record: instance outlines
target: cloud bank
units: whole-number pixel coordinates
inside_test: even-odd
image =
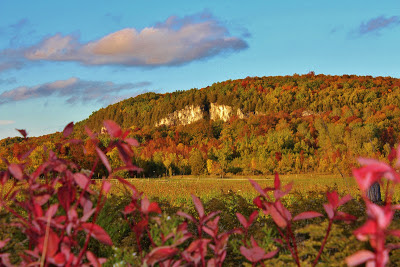
[[[400,17],[398,16],[394,16],[387,18],[383,16],[381,16],[371,19],[365,23],[363,23],[358,27],[357,32],[358,34],[363,35],[371,33],[375,33],[379,34],[380,31],[386,28],[387,28],[400,25]]]
[[[148,86],[152,83],[148,82],[118,84],[108,81],[87,81],[74,77],[72,77],[66,80],[60,80],[48,83],[46,83],[30,87],[26,86],[22,86],[2,93],[0,95],[0,104],[5,104],[5,103],[22,101],[28,99],[43,98],[51,96],[56,96],[66,98],[66,102],[72,104],[79,102],[85,103],[91,102],[109,103],[121,98],[118,93],[128,90],[138,88],[143,88]]]
[[[209,58],[217,55],[238,52],[248,47],[246,41],[239,37],[231,36],[227,28],[207,12],[195,15],[179,18],[175,16],[169,17],[166,21],[158,23],[154,26],[138,30],[134,28],[126,28],[110,33],[99,39],[81,43],[77,35],[64,35],[59,33],[44,39],[35,45],[17,50],[6,50],[0,51],[0,55],[11,57],[13,61],[0,63],[0,70],[9,68],[18,67],[22,59],[26,61],[68,61],[77,62],[84,65],[120,65],[125,66],[148,67],[182,65],[190,62]]]

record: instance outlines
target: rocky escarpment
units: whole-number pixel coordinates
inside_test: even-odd
[[[159,126],[164,125],[168,126],[179,125],[186,125],[194,122],[203,118],[204,116],[204,112],[201,108],[200,106],[196,106],[190,105],[191,106],[187,106],[183,109],[174,112],[167,115],[167,117],[161,119],[155,126]]]
[[[165,126],[182,125],[186,125],[207,117],[209,115],[210,120],[219,120],[228,121],[230,117],[234,114],[232,107],[227,105],[220,105],[211,103],[208,111],[203,108],[199,106],[192,106],[194,105],[187,106],[183,109],[175,111],[169,114],[164,118],[154,125],[156,126],[167,125]],[[240,118],[245,118],[243,113],[239,108],[236,112],[236,115]]]

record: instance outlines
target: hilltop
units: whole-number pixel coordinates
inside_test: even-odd
[[[205,173],[220,175],[228,172],[242,174],[267,174],[277,171],[281,173],[305,173],[309,172],[332,173],[339,172],[347,174],[355,163],[356,156],[373,156],[382,158],[388,155],[392,146],[398,141],[400,114],[400,80],[396,78],[347,75],[339,76],[317,75],[311,73],[304,75],[269,77],[249,77],[244,79],[219,82],[205,88],[162,94],[148,93],[116,103],[92,113],[87,119],[77,123],[74,132],[75,137],[87,139],[83,130],[85,126],[100,134],[103,120],[112,119],[126,129],[131,129],[132,134],[142,145],[135,150],[136,156],[135,164],[145,169],[141,175],[150,176]],[[46,137],[32,138],[26,142],[19,138],[8,138],[0,141],[1,156],[13,161],[19,152],[36,144],[46,143],[49,148],[62,136],[57,133]],[[66,151],[59,151],[63,156],[76,158],[82,166],[89,166],[94,157],[89,141],[85,145],[87,155],[73,145]],[[118,164],[118,158],[111,151],[108,155],[113,164]],[[101,141],[105,144],[110,141],[106,135],[101,135]]]

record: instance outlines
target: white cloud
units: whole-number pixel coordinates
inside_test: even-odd
[[[208,58],[220,54],[239,51],[248,47],[247,43],[241,38],[231,36],[225,27],[210,15],[204,13],[182,18],[170,17],[164,23],[159,23],[152,27],[147,27],[141,30],[133,28],[126,28],[109,34],[99,39],[84,43],[80,43],[77,36],[56,34],[43,40],[37,45],[24,49],[23,53],[25,57],[30,60],[63,61],[73,61],[88,65],[114,65],[137,66],[151,66],[180,65],[193,61]]]
[[[16,123],[14,122],[16,121],[8,120],[0,120],[0,126],[9,125]]]

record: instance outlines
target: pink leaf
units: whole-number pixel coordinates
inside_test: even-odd
[[[361,250],[350,256],[346,258],[346,262],[348,266],[356,266],[361,264],[367,261],[373,260],[375,257],[374,253],[370,251],[366,250]]]
[[[248,223],[246,219],[242,214],[238,213],[236,213],[236,215],[240,223],[241,223],[244,228],[248,228]]]
[[[103,123],[107,130],[107,131],[112,137],[117,138],[121,136],[122,135],[122,131],[119,125],[117,124],[113,121],[109,120],[105,120]]]
[[[323,206],[327,214],[329,219],[333,219],[334,215],[334,210],[331,204],[329,203],[325,204],[323,204]]]
[[[251,179],[249,179],[249,181],[256,190],[256,191],[260,193],[260,195],[266,197],[266,193],[264,191],[258,183]]]
[[[75,173],[73,176],[76,183],[83,189],[91,193],[93,193],[93,192],[90,188],[89,190],[89,185],[91,181],[90,180],[88,177],[81,173]]]
[[[64,128],[63,133],[63,135],[65,138],[69,136],[72,132],[73,130],[74,124],[75,123],[71,122]]]
[[[95,139],[96,138],[96,134],[94,134],[86,125],[85,127],[85,131],[87,134],[91,139]]]
[[[324,216],[322,214],[317,212],[311,211],[306,211],[308,212],[304,212],[299,214],[293,218],[294,221],[308,219],[318,217]]]
[[[342,206],[343,205],[349,201],[352,200],[352,196],[348,194],[348,195],[345,196],[339,200],[338,205],[338,206]]]
[[[87,210],[80,219],[80,221],[85,222],[91,217],[96,210],[96,208],[92,208],[94,209]]]
[[[137,140],[132,138],[126,138],[125,140],[129,145],[137,147],[138,145],[139,147],[139,144]]]
[[[86,256],[89,261],[93,267],[101,267],[101,265],[97,258],[91,251],[87,251],[86,254]]]
[[[205,217],[204,216],[204,209],[202,204],[199,198],[192,194],[192,199],[196,209],[198,211],[200,219],[201,218]]]
[[[22,170],[20,166],[20,165],[13,163],[11,163],[8,167],[9,170],[12,176],[14,176],[16,179],[21,180],[22,180],[24,175]]]
[[[259,211],[255,210],[257,211],[254,211],[249,217],[249,219],[248,222],[250,226],[257,217],[259,213]]]
[[[58,204],[52,204],[48,209],[45,214],[45,217],[48,218],[48,217],[52,218],[56,213],[58,208]]]
[[[112,186],[112,184],[110,182],[106,181],[103,182],[103,186],[102,189],[103,187],[103,192],[106,194],[109,192]]]
[[[141,212],[145,214],[148,214],[148,210],[150,203],[147,197],[146,196],[142,199],[141,204]]]
[[[111,166],[106,155],[101,150],[101,149],[96,146],[96,148],[95,148],[97,153],[104,165],[107,169],[110,174],[112,170],[111,167]]]
[[[99,241],[107,245],[112,246],[112,241],[111,239],[105,230],[101,227],[100,226],[93,223],[82,223],[81,225],[87,233],[91,232],[91,236],[98,240]]]
[[[246,259],[253,263],[256,263],[261,261],[267,259],[274,257],[277,254],[278,250],[277,250],[270,252],[267,255],[265,252],[261,247],[257,246],[249,249],[243,246],[241,246],[240,249],[241,254],[246,257]]]
[[[1,250],[4,246],[5,248],[5,245],[12,239],[8,238],[7,239],[0,241],[0,248]]]

